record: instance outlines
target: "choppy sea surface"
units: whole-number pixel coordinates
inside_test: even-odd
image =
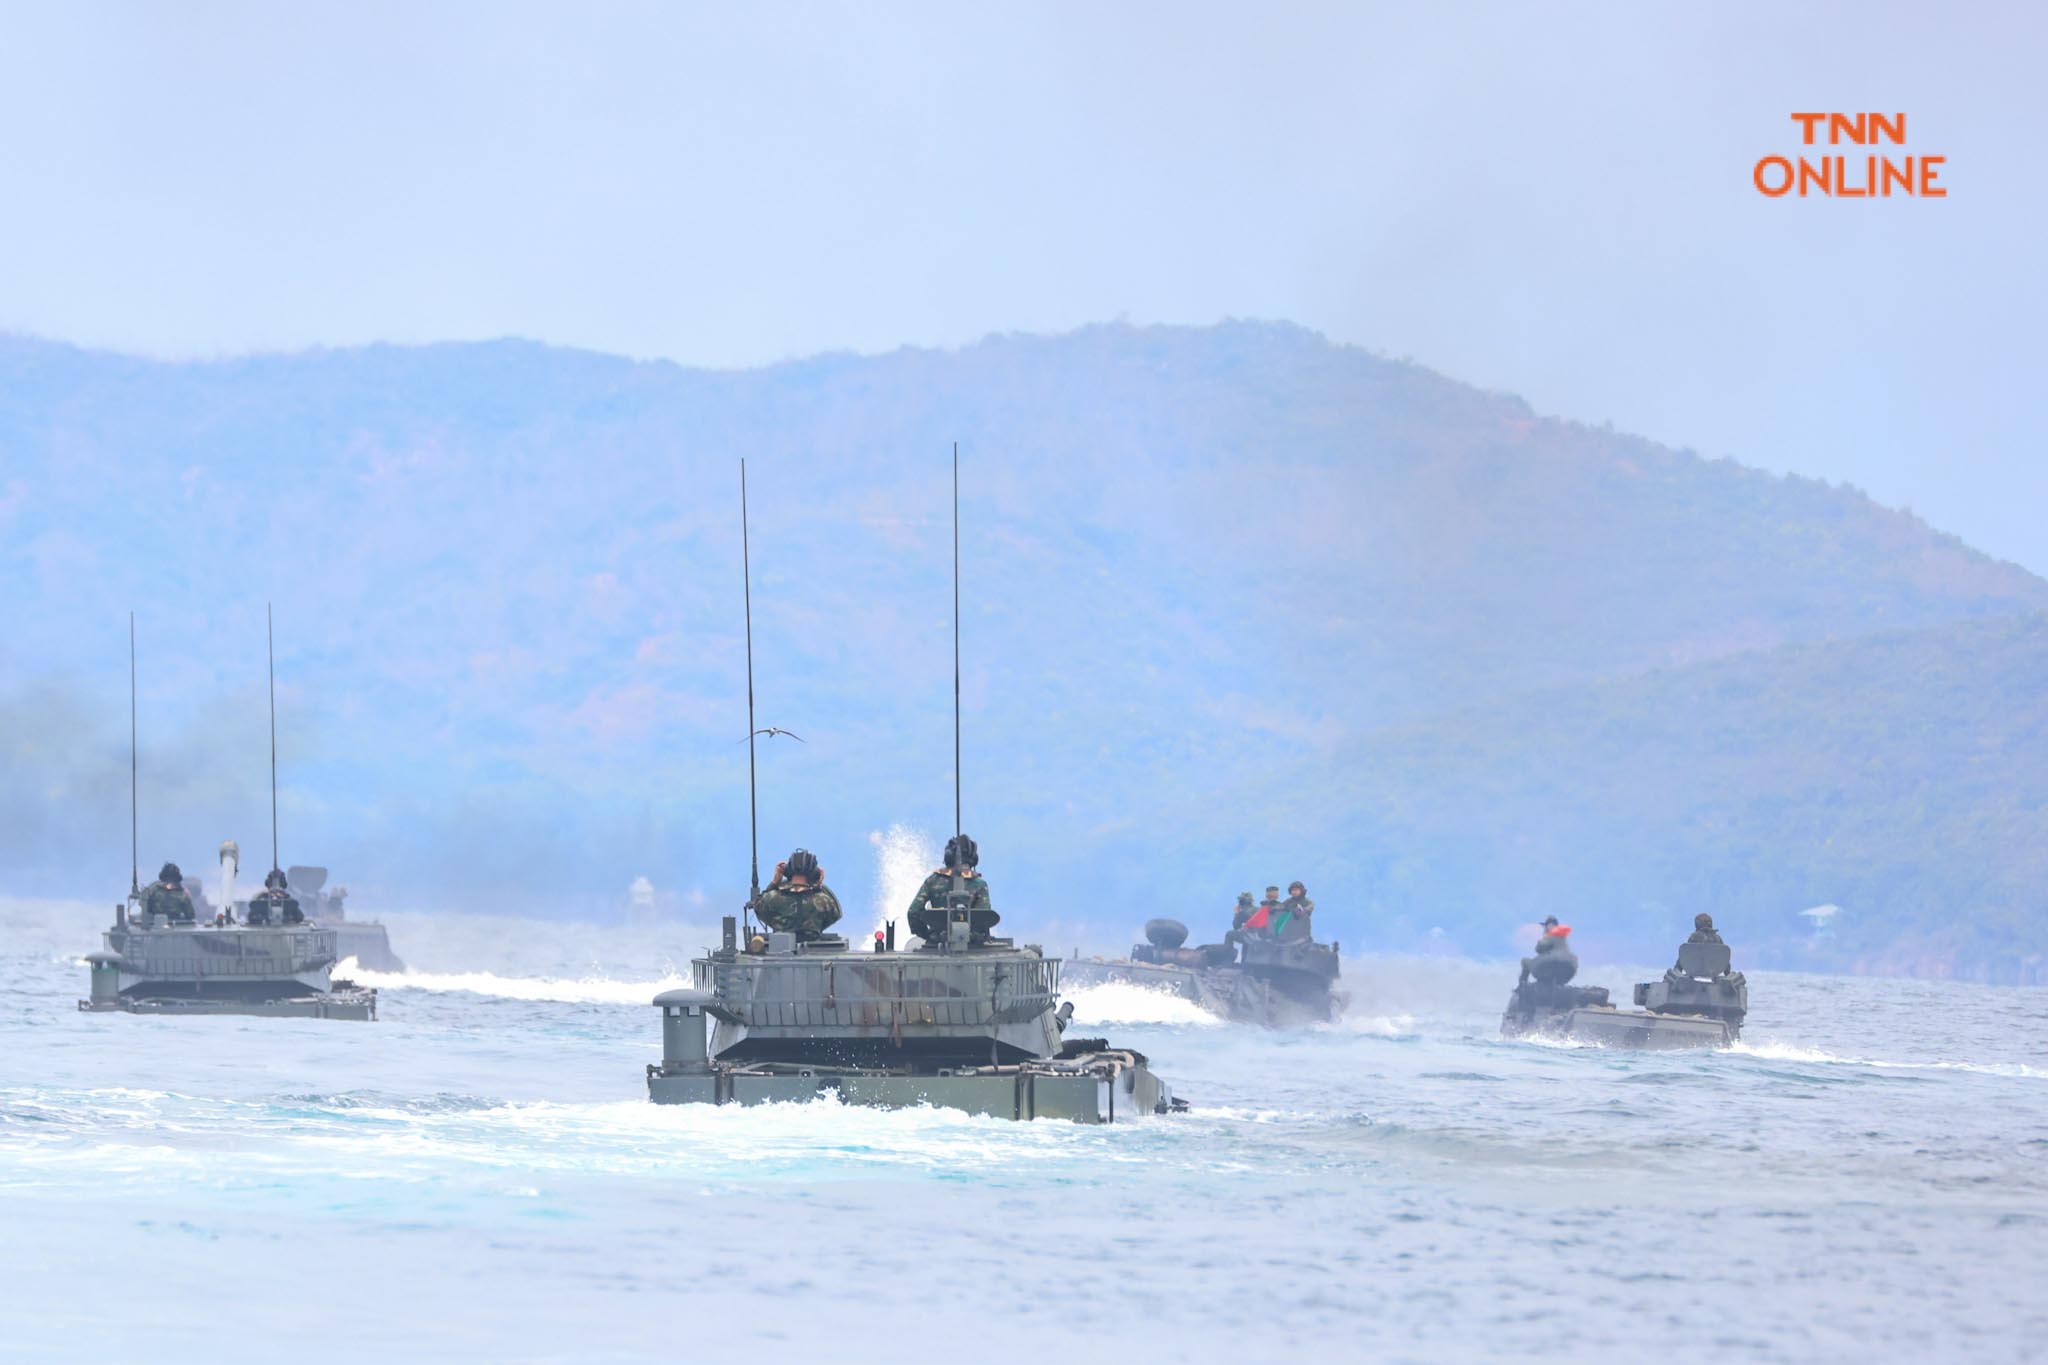
[[[753,1109],[651,1106],[642,1071],[660,1052],[653,992],[676,981],[711,933],[428,914],[385,917],[410,973],[382,976],[378,1023],[90,1016],[75,1009],[105,913],[86,906],[0,899],[0,1358],[181,1361],[790,1359],[826,1351],[844,1359],[1182,1360],[1640,1358],[1791,1360],[2048,1359],[2048,990],[1754,973],[1747,1041],[1733,1053],[1641,1055],[1497,1040],[1511,965],[1363,957],[1344,964],[1356,1002],[1346,1024],[1288,1035],[1240,1031],[1138,990],[1078,994],[1080,1022],[1142,1049],[1195,1109],[1176,1118],[1097,1128],[814,1104]],[[1650,968],[1588,965],[1581,978],[1625,993]]]

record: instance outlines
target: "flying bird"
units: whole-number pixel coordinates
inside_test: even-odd
[[[750,739],[759,736],[773,737],[778,736],[786,736],[801,742],[805,742],[801,736],[783,728],[771,726],[756,730],[746,738]],[[744,738],[741,743],[748,742]]]

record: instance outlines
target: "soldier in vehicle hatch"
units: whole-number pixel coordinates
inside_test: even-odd
[[[1306,896],[1305,884],[1298,880],[1290,884],[1288,897],[1272,914],[1272,920],[1276,927],[1276,937],[1282,941],[1312,941],[1312,917],[1315,907],[1313,901]]]
[[[176,864],[167,862],[160,870],[159,879],[148,887],[144,894],[143,909],[147,916],[160,916],[170,923],[193,923],[196,917],[195,907],[183,884],[182,873]]]
[[[1715,929],[1711,915],[1706,913],[1700,913],[1695,916],[1694,931],[1686,941],[1696,943],[1720,943],[1724,941]]]
[[[281,869],[274,868],[265,876],[265,891],[251,897],[247,907],[246,924],[253,926],[266,926],[279,923],[289,925],[304,923],[304,916],[298,901],[289,894],[286,877]]]
[[[945,852],[945,865],[928,876],[913,897],[908,910],[908,921],[911,932],[928,943],[939,942],[945,935],[946,914],[955,871],[959,872],[970,912],[971,942],[982,943],[1000,918],[993,910],[986,882],[978,876],[978,850],[973,839],[963,834],[949,840]]]
[[[1559,924],[1553,916],[1545,920],[1545,932],[1536,945],[1534,954],[1521,960],[1521,982],[1533,981],[1547,986],[1562,987],[1575,976],[1579,963],[1569,944],[1570,927]]]
[[[792,932],[800,942],[817,939],[841,918],[841,908],[834,894],[824,885],[821,868],[815,855],[799,847],[777,865],[769,887],[762,892],[755,905],[756,915],[770,930]]]

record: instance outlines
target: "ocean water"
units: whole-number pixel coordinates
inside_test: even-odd
[[[1512,966],[1419,959],[1347,960],[1355,1009],[1344,1025],[1283,1036],[1225,1028],[1180,1003],[1124,988],[1079,994],[1079,1019],[1143,1050],[1195,1108],[1188,1115],[1098,1129],[813,1104],[745,1110],[650,1106],[642,1069],[660,1053],[652,993],[677,981],[709,929],[636,930],[450,915],[387,916],[410,973],[382,977],[379,1023],[90,1016],[76,1011],[103,910],[0,899],[0,1357],[9,1360],[302,1361],[923,1358],[1314,1360],[2048,1358],[2048,991],[1753,973],[1749,1040],[1732,1054],[1642,1055],[1499,1041],[1494,1034]],[[1589,965],[1581,976],[1624,993],[1649,968]]]

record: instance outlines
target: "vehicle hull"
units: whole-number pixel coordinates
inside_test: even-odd
[[[268,999],[242,999],[218,996],[184,997],[164,996],[122,997],[110,1002],[78,1001],[78,1007],[82,1012],[182,1017],[191,1016],[235,1015],[274,1018],[297,1018],[372,1021],[376,1019],[376,991],[358,987],[308,996],[291,996]]]
[[[666,1071],[659,1064],[648,1067],[649,1099],[661,1104],[738,1104],[797,1103],[829,1097],[847,1104],[889,1109],[930,1107],[1019,1121],[1045,1119],[1097,1125],[1168,1113],[1176,1107],[1169,1087],[1130,1054],[1076,1060],[1072,1065],[1030,1064],[930,1075],[822,1068],[756,1068],[716,1065],[701,1071]]]
[[[1221,1019],[1271,1028],[1297,1028],[1332,1022],[1341,1017],[1348,1003],[1348,995],[1322,978],[1301,972],[1267,975],[1236,965],[1194,968],[1117,959],[1075,957],[1062,962],[1062,979],[1068,987],[1126,983],[1184,999]]]
[[[1529,1016],[1510,1008],[1502,1023],[1502,1037],[1544,1037],[1606,1047],[1639,1050],[1674,1050],[1726,1048],[1738,1040],[1740,1030],[1717,1018],[1626,1010],[1596,1004]]]
[[[693,962],[693,987],[664,991],[652,1001],[662,1011],[663,1060],[647,1068],[648,1095],[654,1103],[728,1105],[804,1102],[829,1096],[847,1104],[886,1108],[932,1107],[1003,1118],[1103,1123],[1184,1109],[1140,1054],[1100,1039],[1063,1036],[1073,1009],[1058,1005],[1060,962],[997,938],[969,944],[964,927],[952,948],[850,953],[835,935],[800,944],[787,931],[766,934],[758,951],[740,953],[733,919],[725,919],[724,946]]]
[[[159,1016],[238,1015],[255,1017],[375,1020],[376,991],[331,976],[336,950],[335,931],[308,924],[276,926],[149,925],[130,922],[124,917],[105,933],[105,948],[88,955],[90,996],[78,1002],[82,1012],[143,1014]]]

